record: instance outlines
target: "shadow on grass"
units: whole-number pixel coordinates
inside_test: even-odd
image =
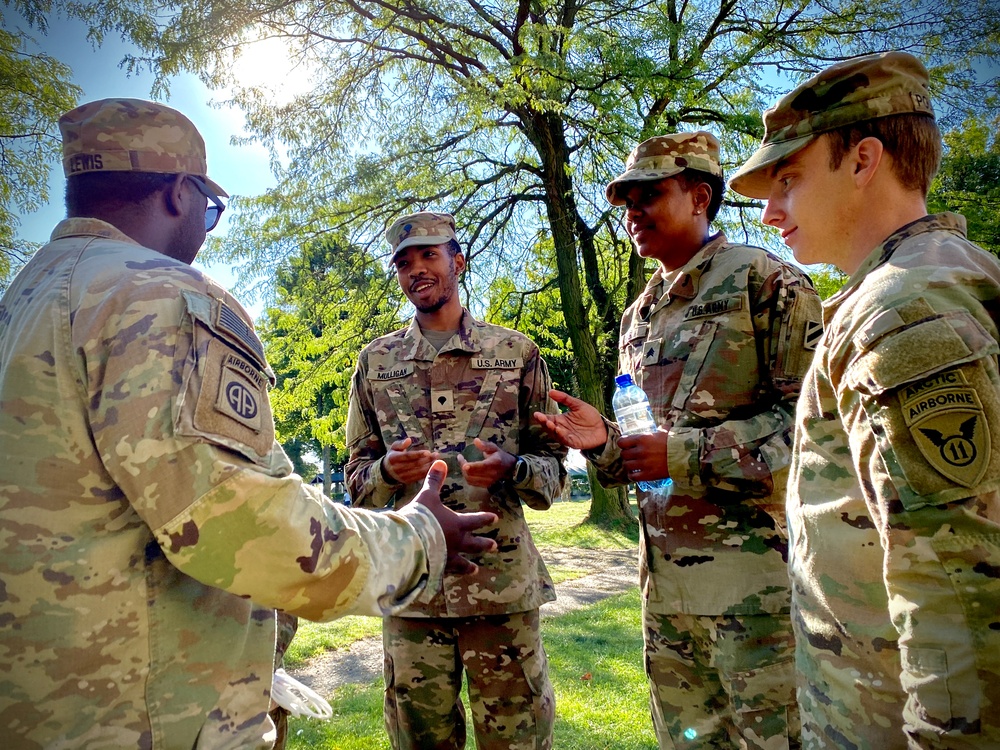
[[[640,596],[636,588],[592,606],[544,621],[543,638],[550,665],[550,676],[555,690],[557,714],[553,746],[559,750],[657,750],[649,716],[647,686],[642,667],[642,648]],[[382,750],[390,747],[382,725],[383,680],[379,679],[370,685],[349,685],[339,689],[329,699],[335,715],[329,722],[301,719],[291,720],[289,747],[295,750],[310,748],[327,748],[331,750]],[[471,725],[468,747],[474,748]]]

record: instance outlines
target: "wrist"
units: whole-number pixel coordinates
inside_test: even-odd
[[[527,480],[530,468],[527,461],[522,456],[517,456],[511,471],[511,481],[515,484],[520,484]]]

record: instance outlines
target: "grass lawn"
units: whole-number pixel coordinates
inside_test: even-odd
[[[550,674],[556,695],[557,715],[554,746],[560,750],[633,750],[657,748],[648,711],[646,680],[642,668],[642,646],[639,592],[635,589],[587,608],[544,621],[543,638],[550,663]],[[329,697],[335,716],[328,722],[305,719],[291,719],[289,749],[322,748],[333,750],[376,750],[390,747],[382,725],[382,697],[385,685],[381,678],[369,685],[345,685]],[[589,499],[557,502],[547,511],[524,510],[536,545],[541,548],[628,549],[638,545],[638,531],[607,530],[583,523],[589,510]],[[285,668],[294,667],[327,650],[345,648],[358,639],[381,634],[381,619],[351,616],[324,625],[300,620],[299,629],[285,657]],[[587,574],[585,570],[551,564],[549,571],[556,584]],[[468,749],[475,746],[470,725]]]
[[[553,747],[561,750],[653,750],[657,747],[648,710],[646,681],[642,668],[642,646],[639,590],[633,589],[587,608],[544,621],[543,638],[550,665],[550,676],[555,690],[557,714]],[[289,746],[294,750],[321,748],[332,750],[386,750],[390,747],[382,725],[382,696],[385,683],[380,679],[369,685],[347,685],[328,697],[335,714],[329,722],[306,719],[291,719]],[[471,726],[468,749],[474,748]]]

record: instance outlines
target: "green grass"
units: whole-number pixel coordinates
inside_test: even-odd
[[[589,498],[581,501],[566,501],[554,503],[550,509],[543,511],[536,511],[525,507],[524,512],[536,546],[541,547],[575,547],[587,549],[628,549],[637,547],[639,538],[638,526],[615,529],[606,529],[585,522],[590,507]]]
[[[382,630],[382,618],[362,616],[347,616],[330,623],[317,623],[300,619],[296,633],[284,657],[284,665],[286,669],[297,668],[310,659],[326,651],[346,648],[352,643],[363,638],[380,635]]]
[[[550,674],[556,697],[556,717],[554,747],[560,750],[655,750],[656,744],[648,711],[647,687],[642,667],[640,596],[637,588],[594,605],[544,622],[543,639],[550,664]],[[327,697],[335,713],[329,722],[293,718],[289,725],[289,749],[321,748],[332,750],[385,750],[390,747],[382,723],[383,680],[379,679],[371,685],[345,685]],[[470,726],[468,748],[475,747]]]

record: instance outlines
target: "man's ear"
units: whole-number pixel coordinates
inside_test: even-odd
[[[463,253],[459,252],[454,256],[455,270],[456,274],[461,274],[464,270],[466,266],[466,261]]]
[[[884,147],[881,141],[874,137],[868,137],[861,140],[854,148],[851,153],[854,181],[859,188],[867,186],[874,178],[885,156]]]
[[[171,216],[178,216],[183,212],[185,204],[184,183],[187,175],[179,174],[168,182],[163,194],[164,206]]]

